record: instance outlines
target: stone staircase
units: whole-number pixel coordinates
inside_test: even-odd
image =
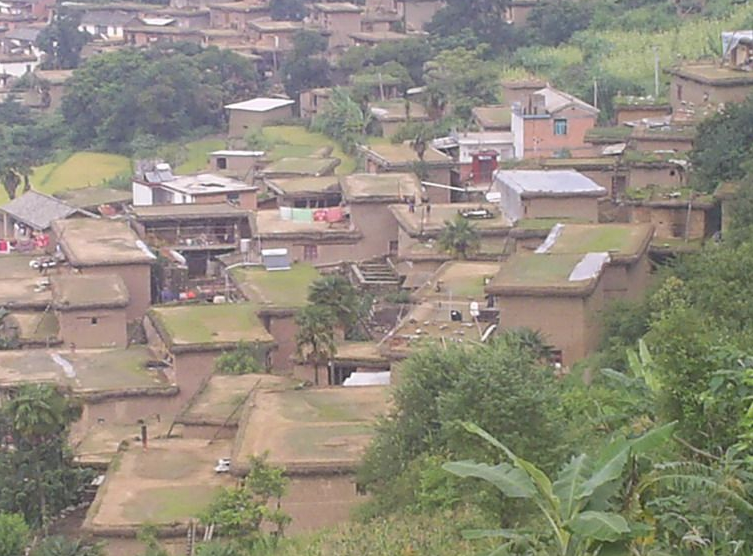
[[[386,258],[377,258],[362,262],[351,264],[351,270],[354,280],[356,286],[366,291],[373,292],[380,292],[393,291],[398,289],[400,285],[400,280],[394,268]]]

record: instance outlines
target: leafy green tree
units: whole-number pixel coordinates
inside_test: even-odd
[[[18,556],[22,554],[29,540],[29,529],[22,515],[0,512],[0,556]]]
[[[435,50],[427,39],[422,37],[411,37],[401,41],[388,42],[372,47],[361,46],[349,48],[338,61],[338,69],[346,75],[354,75],[367,71],[372,71],[371,68],[383,68],[389,64],[391,68],[398,65],[406,70],[414,84],[423,84],[424,65],[434,54]]]
[[[262,353],[251,343],[240,341],[234,350],[222,353],[217,359],[215,363],[215,371],[220,374],[231,375],[241,375],[253,373],[257,373],[263,370],[263,365],[261,361]]]
[[[753,142],[753,97],[748,97],[743,103],[728,103],[722,111],[704,120],[698,125],[694,147],[690,154],[690,160],[693,166],[692,180],[696,188],[710,193],[722,181],[741,179],[745,174],[744,162],[751,158],[751,146]]]
[[[316,117],[312,123],[312,129],[325,134],[340,143],[345,151],[349,153],[355,152],[356,146],[366,135],[373,118],[370,112],[357,104],[351,97],[345,88],[335,87],[332,92],[327,110]]]
[[[297,355],[305,362],[313,365],[314,369],[315,382],[318,386],[319,378],[319,368],[327,363],[336,354],[335,335],[334,329],[337,321],[330,308],[314,305],[308,305],[299,312],[295,319],[298,328],[295,338]]]
[[[293,50],[286,58],[282,68],[283,80],[286,93],[292,98],[297,99],[301,92],[307,89],[331,85],[329,62],[321,55],[327,50],[327,38],[315,31],[303,30],[295,35],[293,41]]]
[[[275,20],[302,21],[307,13],[305,0],[270,0],[269,5],[271,17]]]
[[[480,237],[478,231],[472,222],[458,214],[452,221],[445,222],[445,226],[440,235],[438,240],[440,248],[453,256],[465,260],[472,254],[477,251],[480,245]]]
[[[241,486],[224,489],[201,519],[204,524],[215,524],[219,534],[230,540],[237,546],[249,550],[266,538],[265,526],[272,527],[275,537],[282,537],[285,527],[290,521],[290,517],[280,509],[281,499],[285,492],[287,482],[282,469],[269,465],[264,458],[253,457],[250,462],[251,467]]]
[[[538,44],[556,46],[569,40],[573,34],[589,27],[593,7],[587,2],[578,2],[571,0],[548,0],[536,4],[527,18],[527,29],[534,41]]]
[[[393,512],[410,499],[420,486],[422,473],[411,469],[415,462],[428,455],[464,457],[486,457],[490,454],[470,445],[460,421],[470,419],[493,432],[516,450],[548,470],[559,461],[571,438],[569,426],[562,412],[561,387],[551,368],[540,360],[538,351],[529,348],[517,332],[496,337],[491,343],[477,346],[448,345],[446,350],[432,344],[413,354],[401,364],[401,377],[393,392],[394,402],[390,414],[378,424],[376,436],[365,457],[358,479],[376,494],[375,507]],[[428,491],[420,495],[425,501],[432,496]],[[491,502],[497,512],[502,511],[497,503]]]
[[[59,4],[50,24],[42,30],[37,40],[36,44],[45,54],[43,65],[45,69],[70,69],[78,67],[81,52],[89,37],[87,33],[79,30],[79,26],[82,12],[72,11]]]
[[[31,556],[105,556],[102,545],[95,543],[89,543],[79,539],[70,539],[60,536],[53,536],[45,539],[32,551]]]
[[[519,38],[514,28],[507,23],[506,18],[510,0],[447,0],[444,7],[437,12],[431,22],[425,26],[432,35],[443,37],[448,36],[471,35],[480,44],[488,44],[494,53],[498,53],[504,50],[512,50],[518,44]]]
[[[625,477],[631,458],[656,448],[668,439],[674,425],[666,425],[631,440],[618,436],[605,447],[597,457],[592,458],[584,454],[572,458],[555,477],[550,477],[534,464],[520,457],[479,426],[466,423],[465,428],[499,450],[506,461],[493,466],[467,461],[448,463],[443,468],[462,478],[472,477],[482,479],[497,488],[506,498],[530,500],[540,512],[547,535],[552,541],[552,549],[561,556],[597,553],[600,546],[629,538],[631,528],[627,519],[613,509],[618,490],[625,481],[631,481],[633,477]],[[515,543],[531,534],[525,530],[507,529],[466,531],[466,538],[500,538],[505,540],[496,553],[503,554]]]
[[[497,99],[498,83],[498,69],[493,63],[485,61],[484,57],[488,52],[488,48],[480,47],[473,49],[459,47],[454,49],[441,51],[425,64],[425,79],[427,86],[427,93],[435,109],[448,104],[452,105],[456,117],[465,122],[470,122],[472,108],[481,104],[495,103]]]

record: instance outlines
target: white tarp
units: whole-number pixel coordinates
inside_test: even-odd
[[[343,382],[343,386],[347,387],[362,386],[379,386],[390,385],[391,371],[384,371],[382,372],[354,372]]]
[[[548,252],[556,242],[565,226],[561,223],[558,223],[553,226],[544,242],[535,250],[535,254],[543,254]]]
[[[590,280],[596,278],[601,272],[603,268],[610,260],[609,252],[599,252],[597,253],[588,253],[576,264],[568,278],[570,282]]]

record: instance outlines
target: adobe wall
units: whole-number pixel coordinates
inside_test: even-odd
[[[363,238],[359,241],[357,249],[360,258],[370,258],[389,254],[390,241],[398,241],[398,226],[397,221],[388,207],[390,203],[356,203],[350,205],[351,222],[362,232]]]
[[[656,207],[639,205],[630,207],[630,222],[635,223],[651,223],[655,228],[655,237],[660,238],[684,238],[687,219],[687,206],[667,207]],[[702,209],[692,209],[691,213],[688,239],[700,239],[705,237],[706,227],[706,211]]]
[[[60,325],[60,333],[62,341],[66,344],[75,344],[77,348],[125,348],[127,344],[126,313],[125,309],[88,309],[82,310],[57,311],[56,315]]]
[[[693,140],[690,138],[646,138],[637,136],[630,139],[631,146],[634,150],[641,151],[659,151],[664,150],[668,151],[685,152],[691,150],[693,146]]]
[[[126,320],[131,321],[141,319],[145,314],[151,303],[151,265],[147,263],[137,264],[103,265],[80,268],[82,275],[94,275],[115,274],[120,276],[128,289],[130,301],[126,309]]]
[[[681,110],[689,104],[699,107],[710,104],[714,105],[722,103],[737,102],[743,102],[753,89],[753,85],[719,86],[694,81],[674,74],[671,79],[670,92],[670,102],[674,112]]]
[[[684,186],[684,172],[674,165],[669,165],[665,166],[631,166],[629,170],[628,187],[635,189],[642,189],[652,185],[668,186],[680,188]]]
[[[257,195],[255,191],[247,191],[239,193],[238,206],[243,209],[250,210],[257,210]],[[194,197],[196,204],[211,204],[226,203],[228,195],[227,193],[219,193],[214,195],[199,195]]]
[[[550,297],[510,296],[496,296],[495,304],[500,310],[500,330],[524,327],[540,331],[544,335],[545,341],[556,349],[562,350],[564,364],[569,366],[585,356],[589,342],[587,336],[586,305],[583,299],[578,297]]]
[[[598,199],[595,197],[536,197],[523,200],[524,214],[523,218],[544,218],[551,217],[572,218],[592,222],[598,222]]]
[[[295,534],[331,526],[347,521],[351,512],[356,505],[363,502],[365,498],[356,494],[355,479],[351,474],[345,475],[311,476],[291,476],[287,491],[281,502],[281,509],[292,517],[292,522],[286,530],[287,534]]]
[[[417,0],[403,0],[399,3],[402,8],[405,26],[419,31],[423,30],[425,24],[432,20],[437,11],[442,8],[444,2],[441,0],[415,1]]]
[[[233,109],[229,110],[229,128],[228,133],[229,137],[242,138],[252,129],[260,129],[264,126],[274,122],[289,120],[293,118],[292,105],[281,107],[264,112],[257,112]]]
[[[294,366],[292,358],[296,352],[296,343],[295,336],[298,330],[298,327],[295,322],[295,315],[282,317],[274,316],[267,317],[263,320],[268,321],[268,330],[275,340],[277,348],[271,352],[271,363],[273,372],[283,372],[292,370]]]
[[[625,106],[615,107],[615,112],[618,125],[622,125],[627,122],[635,121],[645,119],[656,119],[661,118],[670,114],[671,110],[668,106],[666,110],[659,110],[646,108]]]
[[[315,240],[305,243],[301,240],[275,239],[262,239],[262,248],[267,249],[284,248],[288,249],[289,255],[292,262],[302,262],[307,260],[304,257],[304,245],[317,245],[317,257],[309,262],[316,265],[320,265],[336,263],[344,261],[356,261],[368,259],[369,257],[362,256],[358,248],[358,242],[340,243],[335,244],[325,243],[320,243]]]

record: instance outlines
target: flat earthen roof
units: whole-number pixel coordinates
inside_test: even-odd
[[[270,238],[304,239],[308,241],[330,241],[350,243],[356,243],[362,236],[361,232],[346,222],[332,224],[325,222],[302,222],[282,219],[278,210],[258,210],[252,220],[253,237]]]
[[[73,266],[91,266],[152,263],[156,258],[134,232],[124,222],[105,219],[78,218],[78,219],[59,220],[52,223],[53,229],[63,252]]]
[[[267,181],[269,186],[283,195],[299,195],[310,194],[315,195],[340,191],[340,179],[336,176],[305,176],[294,178],[269,178]]]
[[[65,274],[52,277],[53,304],[56,309],[60,311],[102,308],[124,308],[128,305],[130,298],[128,290],[121,277],[117,275],[99,275]]]
[[[351,202],[395,202],[402,201],[405,197],[415,198],[421,194],[421,186],[417,176],[411,173],[399,173],[369,174],[361,173],[346,176],[342,178],[341,183],[345,199]]]
[[[405,167],[420,161],[416,151],[407,143],[366,145],[359,146],[359,150],[367,156],[374,158],[383,165],[387,167]],[[453,159],[430,146],[427,146],[424,156],[424,162],[430,166],[445,166],[449,167],[454,164]]]
[[[154,221],[174,219],[189,220],[194,219],[217,218],[241,218],[248,217],[250,211],[228,203],[192,203],[188,204],[178,204],[143,206],[133,206],[130,211],[138,221]]]
[[[512,228],[512,223],[504,216],[496,205],[475,203],[465,203],[431,204],[431,211],[427,214],[426,205],[416,205],[414,212],[410,212],[409,205],[403,203],[391,205],[390,210],[397,220],[399,225],[411,236],[436,236],[446,227],[446,223],[453,220],[459,214],[464,211],[486,210],[495,216],[491,218],[469,218],[469,222],[482,234],[501,234]]]

